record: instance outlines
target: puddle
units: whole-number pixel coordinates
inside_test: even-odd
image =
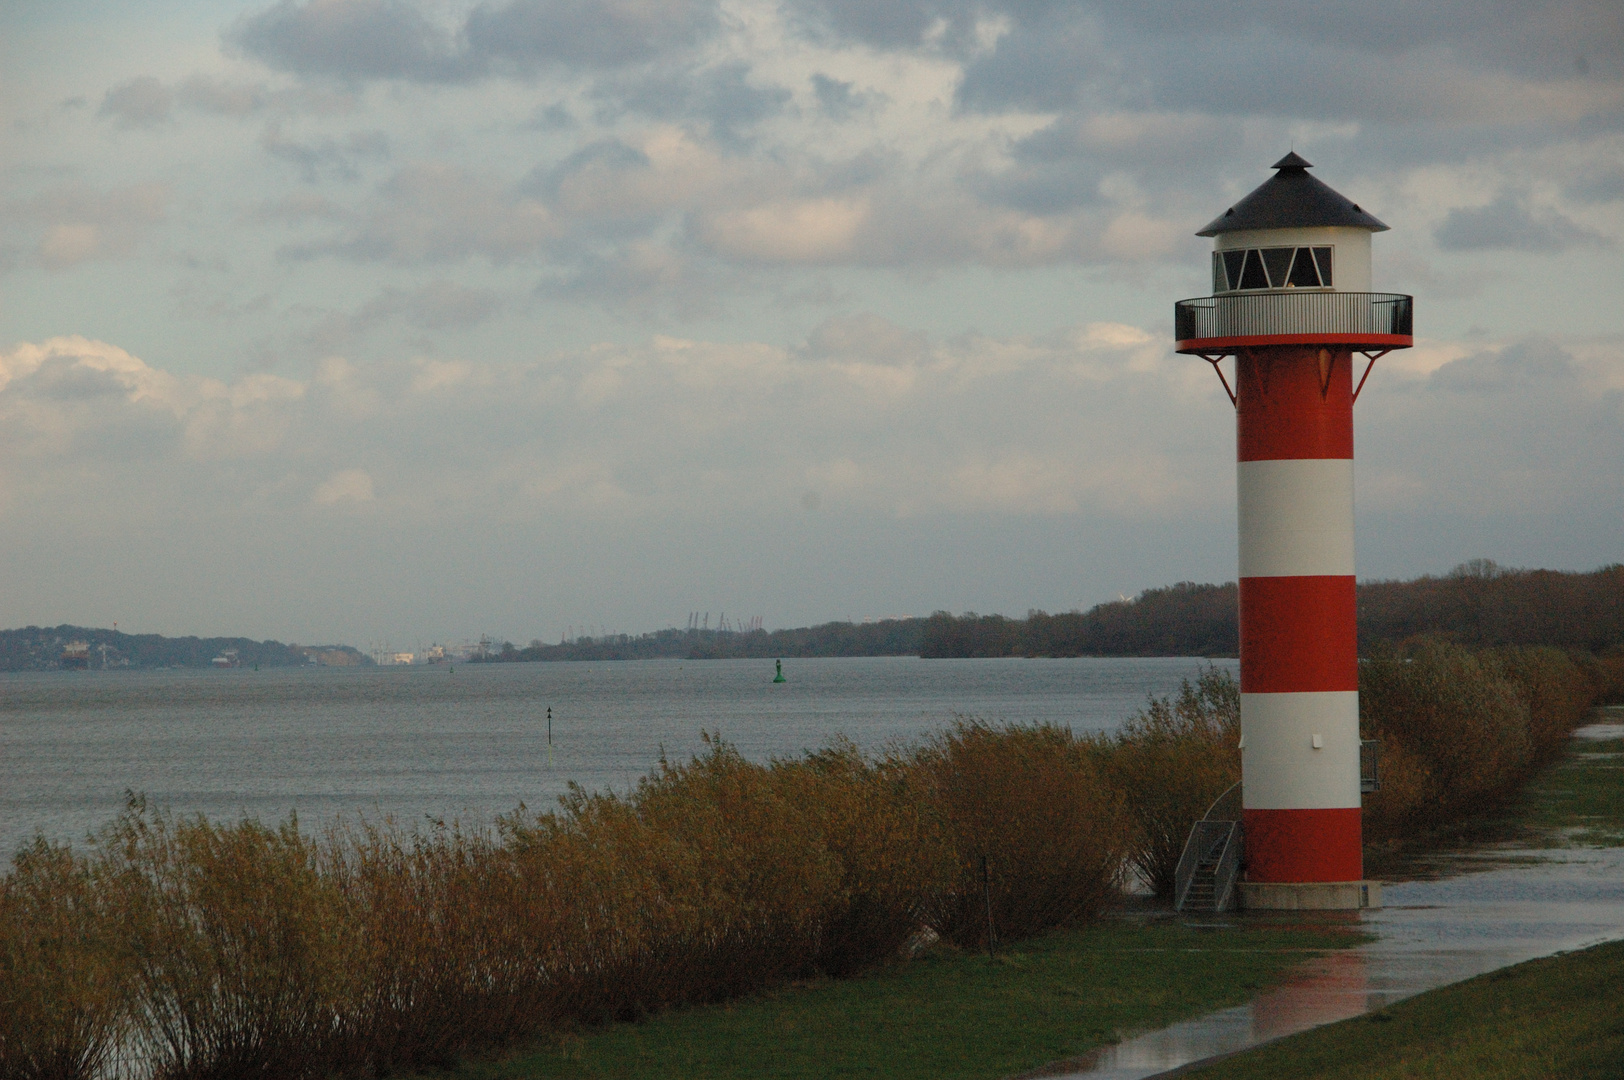
[[[1434,865],[1447,876],[1384,885],[1384,909],[1360,913],[1359,920],[1377,938],[1373,943],[1306,961],[1284,983],[1247,1004],[1203,1016],[1022,1075],[1072,1080],[1143,1080],[1196,1061],[1241,1051],[1268,1041],[1383,1008],[1404,998],[1527,960],[1624,937],[1624,849],[1537,849],[1497,844],[1490,849],[1441,855]],[[1599,723],[1580,729],[1575,736],[1588,739],[1624,738],[1624,723]],[[1283,913],[1253,916],[1280,923]]]

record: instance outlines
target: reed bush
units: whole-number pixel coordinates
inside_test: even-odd
[[[1224,791],[1240,780],[1239,685],[1228,671],[1208,665],[1193,683],[1186,679],[1175,697],[1152,697],[1145,708],[1125,722],[1117,732],[1094,739],[1094,751],[1134,824],[1134,843],[1128,858],[1133,872],[1159,897],[1171,897],[1177,865],[1192,827]]]
[[[316,1076],[332,1068],[337,1016],[351,950],[337,892],[318,870],[313,843],[299,831],[295,817],[273,830],[250,820],[228,825],[169,817],[137,798],[98,836],[90,866],[91,881],[107,913],[102,930],[108,958],[117,968],[133,1040],[129,1053],[157,1078],[183,1080],[254,1075]]]
[[[870,764],[850,741],[841,739],[826,749],[796,762],[774,763],[789,803],[813,828],[840,867],[840,879],[823,920],[813,960],[814,969],[835,977],[847,975],[884,957],[896,955],[924,924],[929,901],[952,882],[952,849],[938,822],[910,784],[911,769],[893,758]]]
[[[1596,702],[1608,693],[1617,668],[1608,662],[1539,647],[1475,651],[1439,640],[1419,639],[1402,646],[1379,646],[1360,668],[1361,735],[1382,740],[1382,787],[1365,801],[1366,836],[1372,840],[1391,840],[1415,830],[1467,819],[1493,809],[1559,750]]]
[[[1101,912],[1119,893],[1124,860],[1130,849],[1131,824],[1085,743],[1067,729],[1048,724],[996,726],[963,719],[945,732],[928,738],[907,764],[927,804],[939,820],[952,853],[953,876],[928,902],[928,920],[940,935],[961,945],[987,944],[988,934],[1013,939],[1072,924]]]
[[[16,853],[9,872],[0,882],[0,1076],[22,1080],[88,1080],[104,1073],[113,1059],[124,1027],[115,966],[109,960],[105,905],[92,883],[87,863],[68,848],[37,839]]]
[[[334,1057],[340,1071],[368,1074],[446,1065],[465,1050],[496,1045],[529,1029],[539,979],[518,916],[527,911],[511,853],[487,831],[437,821],[426,831],[406,832],[388,819],[381,823],[340,823],[328,830],[321,845],[322,884],[342,898],[335,916],[346,921],[349,965]]]

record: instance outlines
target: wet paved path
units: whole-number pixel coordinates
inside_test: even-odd
[[[1080,1059],[1026,1075],[1083,1080],[1142,1080],[1178,1067],[1381,1008],[1397,1000],[1530,959],[1624,937],[1624,848],[1534,849],[1500,846],[1448,859],[1448,877],[1384,885],[1384,909],[1354,916],[1378,939],[1368,945],[1322,956],[1304,963],[1287,981],[1252,1002],[1133,1038]],[[1584,736],[1614,738],[1624,735],[1624,725],[1608,724],[1585,729]],[[1281,919],[1281,913],[1214,918],[1215,925],[1241,918]]]

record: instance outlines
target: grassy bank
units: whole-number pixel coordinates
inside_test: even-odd
[[[1624,941],[1522,964],[1424,994],[1363,1017],[1307,1032],[1192,1072],[1205,1080],[1292,1078],[1407,1080],[1411,1078],[1491,1077],[1510,1080],[1556,1077],[1619,1077],[1624,1071]],[[1496,825],[1498,835],[1519,834],[1533,844],[1558,846],[1614,846],[1624,843],[1624,739],[1570,741],[1567,752],[1533,778]],[[1603,720],[1624,721],[1624,708],[1603,712]]]
[[[469,1064],[455,1074],[470,1080],[617,1080],[657,1076],[676,1080],[809,1080],[833,1076],[882,1076],[899,1080],[982,1080],[1081,1055],[1132,1031],[1152,1028],[1245,1000],[1309,954],[1363,941],[1351,927],[1329,924],[1317,930],[1239,926],[1219,933],[1165,920],[1110,919],[1087,928],[1042,935],[994,958],[942,947],[855,979],[790,986],[728,1004],[663,1015],[650,1021],[552,1037],[503,1060]]]
[[[1518,801],[1515,818],[1521,824],[1540,833],[1543,842],[1556,846],[1624,846],[1624,739],[1575,741],[1570,753],[1534,779]],[[1624,709],[1614,708],[1605,712],[1604,718],[1624,724]]]
[[[1312,949],[1341,947],[1360,940],[1334,925],[1300,933],[1240,922],[1219,929],[1161,919],[1117,919],[1025,943],[994,965],[983,956],[941,950],[854,980],[795,985],[728,1005],[665,1014],[650,1021],[554,1037],[502,1060],[471,1063],[456,1072],[469,1080],[602,1080],[637,1076],[792,1078],[847,1075],[990,1078],[1081,1055],[1112,1040],[1113,1034],[1156,1027],[1249,998]],[[1376,1020],[1357,1020],[1233,1059],[1220,1076],[1502,1076],[1618,1075],[1587,1073],[1589,1059],[1561,1041],[1600,1037],[1624,1018],[1615,989],[1624,957],[1564,960],[1549,971],[1536,964],[1436,992],[1386,1011]],[[1582,740],[1540,771],[1502,810],[1497,835],[1520,834],[1537,844],[1611,845],[1624,837],[1624,740]],[[1548,987],[1572,979],[1580,1008],[1561,996],[1547,1001]],[[1544,1029],[1560,1011],[1552,1039]],[[1624,1058],[1613,1029],[1612,1052]],[[1484,1065],[1505,1058],[1503,1072]],[[1624,708],[1606,715],[1624,720]]]
[[[1624,942],[1615,942],[1578,952],[1531,961],[1409,999],[1375,1013],[1301,1034],[1190,1073],[1205,1080],[1399,1080],[1447,1078],[1492,1078],[1496,1080],[1618,1078],[1624,1068]]]

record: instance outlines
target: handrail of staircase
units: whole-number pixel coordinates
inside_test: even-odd
[[[1220,820],[1239,821],[1242,816],[1241,794],[1242,788],[1241,782],[1237,781],[1223,792],[1211,805],[1201,820]]]
[[[1241,783],[1237,781],[1218,797],[1191,830],[1175,872],[1174,911],[1182,910],[1185,900],[1202,852],[1209,841],[1203,842],[1204,825],[1209,823],[1238,821],[1241,816]],[[1207,830],[1206,835],[1211,836],[1211,832]]]
[[[1230,898],[1240,873],[1243,860],[1244,842],[1244,828],[1241,821],[1233,821],[1230,826],[1224,849],[1214,875],[1214,911],[1225,911],[1230,905]]]

